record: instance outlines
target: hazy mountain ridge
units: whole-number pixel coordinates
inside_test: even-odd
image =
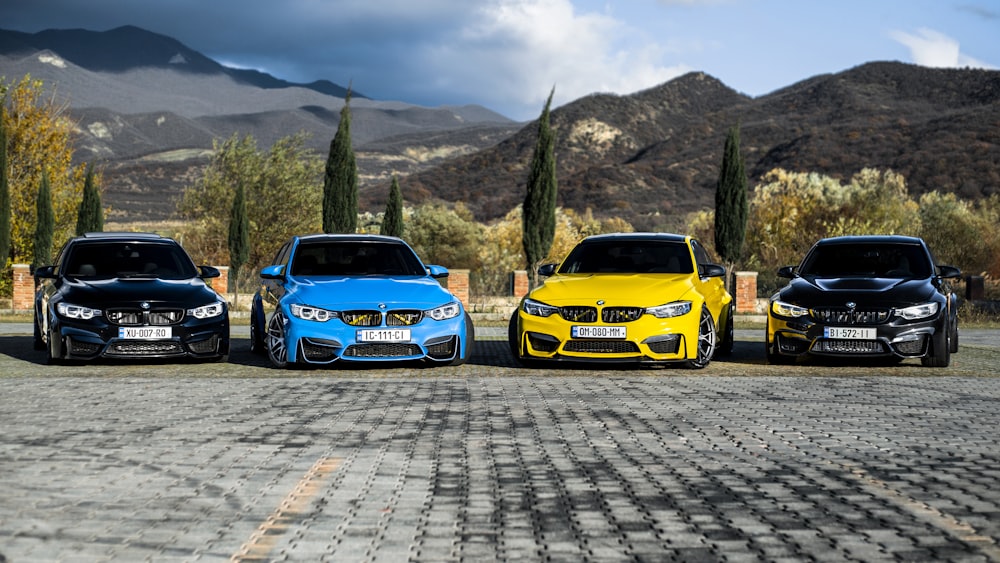
[[[654,88],[628,96],[592,95],[553,110],[551,121],[556,130],[560,204],[578,209],[592,208],[597,216],[621,216],[644,228],[681,225],[686,212],[712,207],[726,130],[737,123],[741,130],[741,145],[752,184],[774,167],[846,178],[866,167],[896,170],[905,176],[912,194],[936,189],[973,199],[1000,192],[1000,71],[932,69],[899,63],[869,63],[840,73],[817,76],[759,98],[748,98],[703,73],[691,73]],[[450,161],[446,173],[440,166],[408,177],[403,188],[420,193],[442,184],[464,186],[453,200],[465,200],[479,219],[492,219],[521,202],[537,125],[532,124],[495,147]],[[366,192],[369,206],[379,207],[384,186],[372,186]]]
[[[560,205],[581,210],[591,208],[597,216],[621,216],[641,228],[678,228],[689,211],[711,207],[726,131],[738,123],[751,185],[775,166],[845,178],[868,166],[902,172],[913,194],[935,189],[973,199],[1000,192],[1000,71],[936,69],[879,61],[837,73],[816,76],[757,98],[742,95],[711,76],[695,72],[631,95],[593,94],[554,109],[551,122],[556,130]],[[73,63],[94,64],[84,54],[66,55],[81,38],[92,38],[95,33],[72,29],[42,51],[24,41],[24,35],[0,30],[0,73],[10,80],[29,73],[64,94],[80,130],[77,159],[105,162],[105,199],[124,219],[165,218],[172,212],[167,203],[198,178],[213,140],[253,133],[262,149],[281,137],[304,131],[311,135],[309,146],[324,156],[334,134],[343,100],[306,85],[291,85],[259,73],[229,70],[167,38],[128,26],[104,33],[106,40],[125,38],[133,42],[119,51],[137,50],[148,40],[152,59],[123,59],[96,70]],[[362,209],[377,212],[383,208],[390,174],[399,173],[404,196],[411,204],[432,200],[463,201],[482,221],[499,217],[523,201],[526,170],[534,147],[537,123],[517,124],[481,106],[427,108],[355,97],[352,101],[352,132],[359,161]]]

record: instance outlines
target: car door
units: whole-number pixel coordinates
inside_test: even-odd
[[[691,239],[691,245],[695,258],[699,273],[698,279],[694,282],[698,290],[705,298],[706,304],[717,323],[721,318],[721,311],[728,305],[731,298],[728,294],[725,287],[725,277],[719,277],[715,276],[707,277],[701,274],[705,265],[717,265],[711,259],[706,249],[696,239]]]
[[[278,250],[272,262],[272,266],[281,266],[283,275],[281,278],[269,278],[261,277],[259,293],[266,311],[274,311],[279,301],[286,294],[286,279],[294,242],[294,240],[286,243]]]

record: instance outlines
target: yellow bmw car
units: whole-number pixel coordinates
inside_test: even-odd
[[[548,278],[522,300],[509,322],[508,339],[513,357],[523,364],[540,364],[545,361],[655,364],[678,363],[697,369],[706,367],[717,352],[729,353],[733,345],[733,300],[724,285],[725,269],[711,261],[705,247],[689,236],[654,233],[620,233],[594,236],[581,240],[560,265],[550,264],[540,266],[538,273]]]

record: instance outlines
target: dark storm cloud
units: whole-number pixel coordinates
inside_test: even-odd
[[[412,103],[431,105],[469,102],[442,92],[428,92],[419,83],[427,80],[420,61],[423,51],[456,36],[475,11],[476,4],[462,0],[421,2],[406,0],[378,1],[341,0],[335,1],[301,0],[181,0],[159,1],[111,0],[33,0],[28,7],[21,3],[3,2],[0,6],[0,27],[28,32],[76,28],[103,31],[124,25],[132,25],[175,38],[191,48],[228,65],[260,69],[287,80],[302,82],[325,79],[341,84],[353,83],[356,90],[381,99],[400,99]]]

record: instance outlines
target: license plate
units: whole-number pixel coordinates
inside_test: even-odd
[[[825,338],[852,340],[876,340],[876,328],[840,327],[824,327],[824,334]]]
[[[572,326],[571,331],[572,338],[594,338],[617,339],[625,339],[627,335],[626,327],[618,326]]]
[[[130,340],[156,340],[169,339],[173,336],[171,327],[119,327],[119,338]]]
[[[411,337],[409,329],[366,329],[357,332],[357,340],[360,342],[409,342]]]

